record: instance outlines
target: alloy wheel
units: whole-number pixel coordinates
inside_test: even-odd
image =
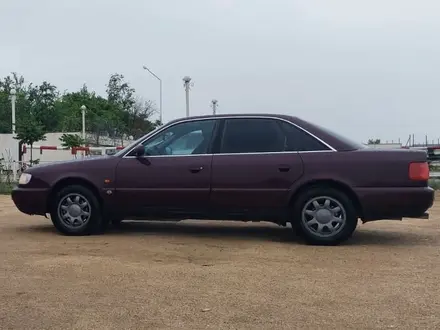
[[[87,225],[91,217],[91,206],[89,201],[83,195],[76,193],[71,193],[61,198],[58,204],[58,214],[59,218],[63,223],[66,226],[72,229],[79,229]]]
[[[315,197],[307,201],[301,212],[301,219],[304,229],[314,235],[321,237],[332,237],[339,233],[344,227],[347,221],[347,217],[345,209],[341,203],[332,197],[324,196],[318,196],[320,197]]]

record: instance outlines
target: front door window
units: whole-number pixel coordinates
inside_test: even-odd
[[[143,143],[146,155],[151,156],[176,155],[197,155],[209,153],[209,147],[210,147],[215,120],[200,120],[198,121],[194,121],[181,123],[171,126]]]

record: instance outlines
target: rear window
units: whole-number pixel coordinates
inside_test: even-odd
[[[314,137],[293,125],[284,121],[280,121],[280,124],[283,130],[286,135],[285,151],[325,151],[330,149]]]
[[[350,147],[354,150],[367,148],[366,147],[366,146],[361,143],[359,143],[348,138],[335,132],[316,124],[314,124],[308,123],[309,125],[314,126],[320,130],[321,130],[327,134],[334,136],[334,137]]]

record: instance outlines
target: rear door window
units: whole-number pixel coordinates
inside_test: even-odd
[[[282,131],[276,120],[260,118],[239,118],[235,119],[226,119],[220,149],[220,153],[249,153],[272,152],[280,152],[284,151],[285,143],[285,136]]]

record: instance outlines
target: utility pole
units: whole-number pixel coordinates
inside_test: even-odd
[[[213,110],[213,115],[216,115],[217,111],[218,101],[215,99],[214,98],[211,102],[211,106]]]
[[[160,120],[161,124],[163,124],[163,118],[162,101],[162,82],[161,78],[160,78],[147,67],[144,64],[143,69],[147,71],[154,77],[159,81],[160,95],[160,108],[159,112]]]
[[[82,138],[85,144],[85,118],[86,106],[84,105],[82,105],[80,109],[81,109],[82,119]]]
[[[186,75],[183,79],[184,83],[186,98],[186,117],[189,117],[190,112],[189,105],[189,95],[190,87],[191,77],[187,76]]]
[[[16,89],[12,88],[10,91],[11,108],[12,112],[12,135],[13,133],[15,136],[16,131]]]

